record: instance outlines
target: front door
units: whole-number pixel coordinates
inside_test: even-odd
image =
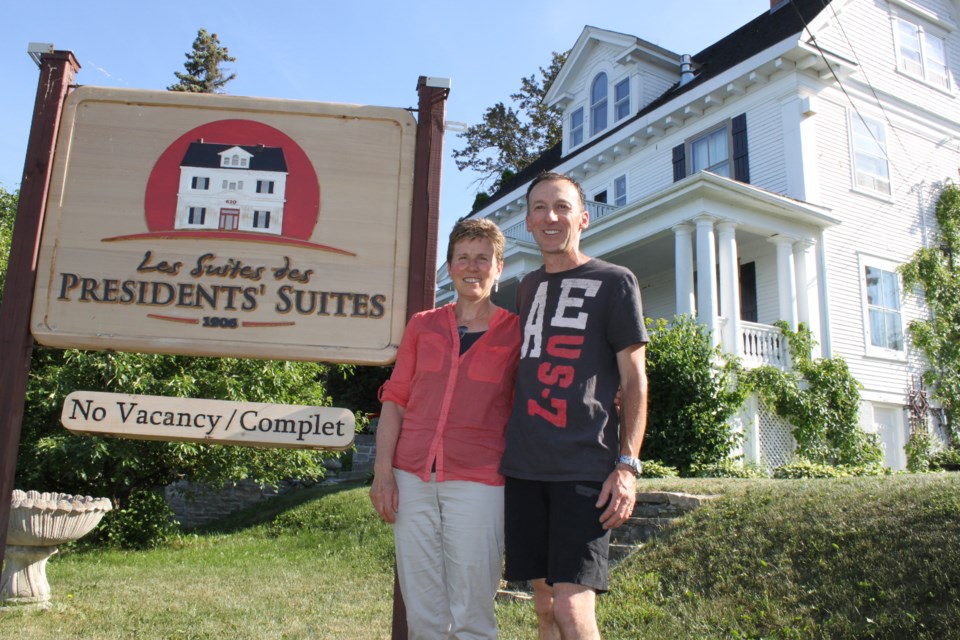
[[[220,211],[219,228],[223,230],[237,230],[239,226],[239,216],[240,212],[239,209],[230,209],[222,208]]]

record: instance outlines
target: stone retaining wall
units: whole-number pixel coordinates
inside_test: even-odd
[[[190,528],[216,521],[238,510],[271,498],[304,485],[301,481],[294,480],[286,481],[276,488],[262,487],[252,480],[245,480],[237,483],[229,484],[220,491],[207,486],[180,481],[165,488],[165,496],[182,528]],[[351,469],[343,470],[339,459],[326,460],[327,473],[324,482],[364,481],[372,472],[375,455],[375,436],[371,434],[356,434]]]

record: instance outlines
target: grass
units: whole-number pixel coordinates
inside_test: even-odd
[[[644,480],[640,488],[723,494],[619,566],[611,575],[611,592],[598,599],[601,630],[607,640],[638,638],[678,639],[960,638],[960,473],[823,480]],[[0,614],[0,637],[29,639],[78,638],[330,638],[356,640],[389,637],[392,603],[392,541],[389,528],[381,523],[369,507],[365,487],[313,488],[275,499],[160,549],[137,552],[106,551],[64,552],[51,560],[47,571],[53,592],[53,608],[45,612],[16,611]],[[536,638],[535,620],[530,603],[497,603],[500,637],[506,640]]]

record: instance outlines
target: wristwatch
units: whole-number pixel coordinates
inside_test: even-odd
[[[616,463],[618,465],[625,465],[630,467],[638,478],[641,475],[643,466],[642,461],[637,458],[624,455],[622,455],[617,458]]]

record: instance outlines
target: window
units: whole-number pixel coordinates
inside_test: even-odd
[[[618,121],[626,117],[630,114],[630,84],[629,77],[615,85],[614,92],[614,120]]]
[[[253,217],[253,228],[259,228],[266,229],[270,228],[270,222],[271,212],[269,211],[255,210]]]
[[[570,118],[570,146],[574,147],[582,144],[584,135],[583,128],[583,116],[584,114],[582,106],[572,112]]]
[[[947,70],[945,39],[932,34],[923,27],[898,17],[897,21],[898,31],[898,68],[908,74],[942,88],[949,88],[949,78]]]
[[[608,195],[607,190],[603,190],[598,192],[593,195],[591,199],[594,202],[603,204],[607,204]]]
[[[851,113],[851,120],[854,178],[855,186],[867,190],[884,194],[891,194],[888,162],[886,152],[886,141],[885,128],[882,122],[864,117],[856,113]]]
[[[749,148],[747,132],[747,118],[745,113],[734,117],[721,126],[689,139],[684,143],[672,148],[672,165],[674,181],[681,180],[691,173],[702,171],[708,171],[746,183],[750,183]]]
[[[274,194],[274,181],[258,180],[256,187],[256,193],[261,193]]]
[[[900,315],[900,281],[896,271],[886,269],[870,264],[864,264],[863,270],[867,325],[867,340],[868,350],[903,352],[903,322]]]
[[[600,73],[594,78],[591,88],[591,135],[594,135],[603,130],[607,127],[607,100],[608,90],[606,73]]]
[[[700,171],[708,171],[730,178],[730,160],[729,138],[727,129],[724,127],[692,141],[690,145],[691,151],[691,172],[696,173]]]
[[[193,225],[203,225],[205,221],[206,207],[190,207],[188,211],[188,224]]]
[[[614,205],[620,207],[625,205],[627,201],[627,196],[626,175],[615,178],[614,183]]]
[[[194,176],[196,177],[192,177],[191,184],[192,189],[199,190],[209,190],[210,179],[207,177],[198,177]]]

